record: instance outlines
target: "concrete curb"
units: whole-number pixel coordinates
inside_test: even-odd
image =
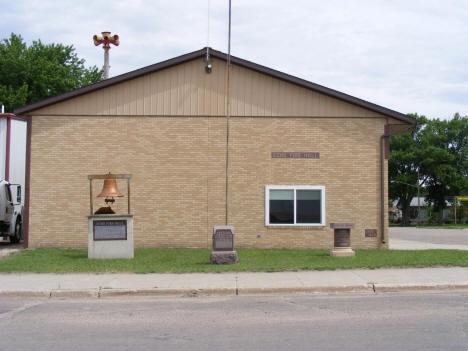
[[[116,297],[129,296],[127,297],[136,296],[179,296],[177,297],[186,296],[192,297],[201,296],[211,296],[215,295],[217,296],[236,295],[235,289],[224,288],[214,289],[156,289],[104,289],[100,290],[99,297]]]
[[[374,290],[376,293],[385,292],[395,292],[414,291],[418,291],[441,290],[468,290],[468,284],[430,284],[424,285],[420,284],[416,285],[406,284],[405,285],[399,284],[374,284]]]
[[[276,288],[238,288],[238,295],[271,295],[294,294],[317,294],[352,293],[373,293],[372,285],[357,285],[355,286],[334,286],[312,287],[298,287]]]
[[[55,298],[59,299],[88,298],[136,297],[192,297],[205,296],[268,295],[309,294],[329,294],[352,293],[366,293],[370,294],[391,292],[424,291],[468,290],[468,284],[435,284],[429,285],[374,284],[372,285],[340,286],[308,287],[270,288],[242,288],[234,289],[230,288],[196,289],[99,289],[73,290],[60,290],[56,289],[48,291],[0,291],[0,298]]]
[[[99,291],[96,289],[93,289],[89,290],[54,290],[50,291],[50,298],[95,298],[99,297]]]
[[[52,292],[48,291],[15,291],[11,290],[13,291],[0,291],[0,298],[50,298]]]

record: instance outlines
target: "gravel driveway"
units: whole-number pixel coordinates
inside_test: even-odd
[[[7,256],[11,254],[11,253],[18,252],[24,248],[24,247],[23,243],[15,244],[2,244],[4,243],[0,244],[0,259]]]
[[[432,229],[408,227],[391,227],[389,231],[389,243],[390,249],[401,250],[413,250],[436,249],[449,249],[468,250],[468,229]]]

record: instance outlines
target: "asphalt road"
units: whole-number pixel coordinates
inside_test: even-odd
[[[436,244],[468,245],[468,229],[431,229],[425,228],[403,227],[390,227],[390,239],[412,240]]]
[[[389,230],[389,243],[391,249],[435,249],[439,248],[444,249],[453,249],[468,250],[468,229],[433,229],[425,228],[403,227],[391,227]]]
[[[181,298],[81,300],[36,300],[0,299],[0,350],[237,350],[380,350],[468,350],[468,291],[460,292],[424,292],[411,293],[296,296]]]

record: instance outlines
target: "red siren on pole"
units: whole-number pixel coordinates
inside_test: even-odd
[[[120,44],[119,37],[117,34],[111,36],[111,32],[106,31],[101,33],[103,35],[97,36],[99,35],[94,35],[93,38],[95,46],[97,46],[103,44],[104,54],[104,79],[108,79],[109,77],[109,54],[110,44],[117,46]]]

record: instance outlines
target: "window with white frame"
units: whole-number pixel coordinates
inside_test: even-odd
[[[325,186],[279,186],[267,185],[265,188],[265,225],[270,226],[325,226]]]

